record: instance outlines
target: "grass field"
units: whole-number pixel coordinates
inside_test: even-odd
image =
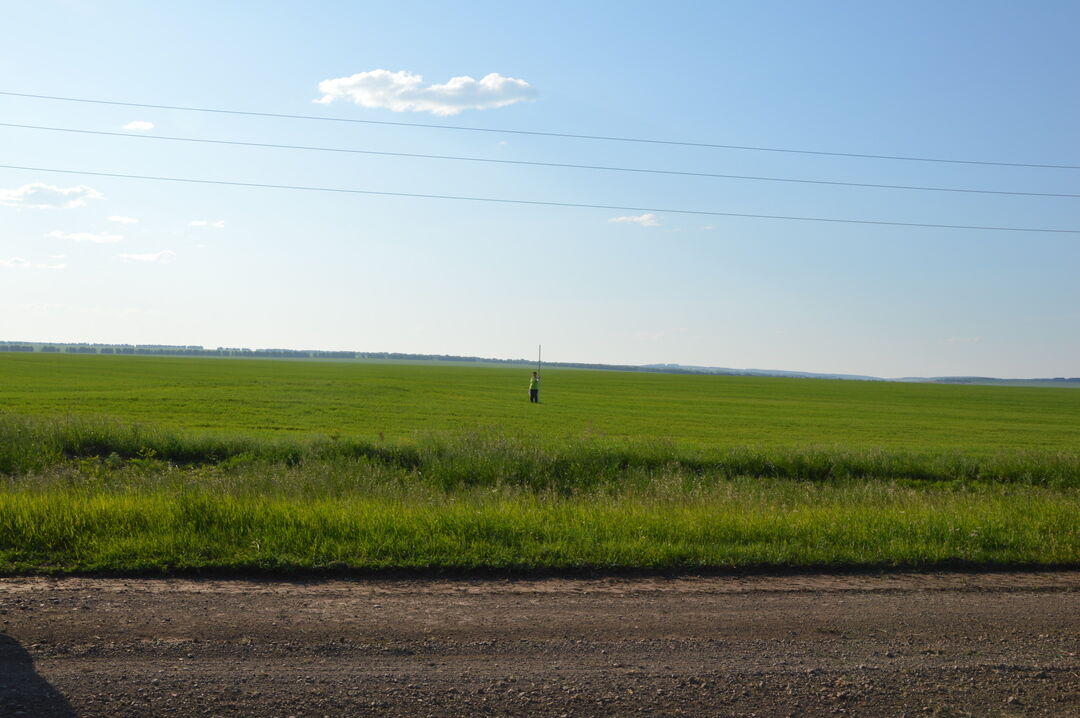
[[[560,370],[545,371],[541,406],[527,403],[527,371],[515,368],[412,364],[0,354],[0,572],[235,570],[676,568],[1079,565],[1080,549],[1080,392],[1067,389],[902,384]]]
[[[545,370],[540,407],[526,402],[528,369],[381,363],[0,354],[0,406],[9,413],[43,416],[107,416],[117,420],[171,428],[260,435],[272,433],[340,435],[366,439],[409,440],[424,434],[494,429],[506,435],[531,437],[549,443],[584,437],[673,442],[682,450],[706,451],[717,447],[887,449],[985,455],[1007,450],[1059,451],[1080,448],[1080,391],[1037,388],[965,386],[563,370]]]

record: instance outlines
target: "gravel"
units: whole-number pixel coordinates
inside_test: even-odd
[[[167,579],[160,580],[0,578],[0,716],[296,716],[547,716],[556,717],[623,716],[1080,716],[1080,571],[1043,573],[830,575],[623,579],[266,581]]]

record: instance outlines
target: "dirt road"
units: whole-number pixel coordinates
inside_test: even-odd
[[[1030,715],[1080,716],[1080,572],[1030,574],[826,576],[570,580],[382,580],[303,582],[192,580],[0,579],[0,716],[539,716]]]

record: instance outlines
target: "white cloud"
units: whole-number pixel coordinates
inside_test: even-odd
[[[0,205],[36,209],[69,209],[85,206],[88,199],[104,199],[104,195],[90,187],[83,185],[66,188],[57,187],[41,182],[35,182],[12,190],[0,189]]]
[[[637,216],[624,216],[611,218],[607,221],[614,223],[632,223],[644,227],[653,227],[660,226],[659,220],[658,222],[655,213],[647,213]]]
[[[315,103],[327,104],[337,99],[345,99],[363,107],[389,109],[395,112],[428,112],[441,116],[455,115],[467,109],[488,109],[502,107],[535,98],[536,92],[526,81],[491,73],[478,81],[468,76],[453,77],[447,83],[423,86],[423,76],[404,71],[391,72],[382,68],[345,77],[320,81],[318,88],[324,94]]]
[[[188,226],[195,227],[210,227],[219,229],[224,228],[225,224],[224,220],[218,220],[214,221],[206,220],[194,220],[190,222]]]
[[[140,120],[136,120],[127,123],[123,125],[123,129],[130,130],[137,130],[139,131],[152,129],[156,126],[152,122]]]
[[[168,263],[175,259],[176,253],[171,250],[163,250],[155,253],[143,254],[120,254],[118,256],[126,261],[156,263]]]
[[[114,222],[122,224],[134,224],[139,223],[139,219],[123,216],[114,215],[107,217],[108,221]]]
[[[8,259],[0,259],[0,267],[10,268],[25,269],[52,270],[62,270],[66,268],[67,264],[50,264],[32,263],[20,257],[16,257]]]
[[[106,232],[95,233],[87,232],[82,232],[66,233],[60,230],[54,230],[45,235],[50,238],[77,241],[86,241],[96,243],[116,243],[123,239],[123,235],[110,234]]]

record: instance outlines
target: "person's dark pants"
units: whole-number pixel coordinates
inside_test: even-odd
[[[529,389],[530,402],[535,403],[539,403],[538,394],[538,389]]]

